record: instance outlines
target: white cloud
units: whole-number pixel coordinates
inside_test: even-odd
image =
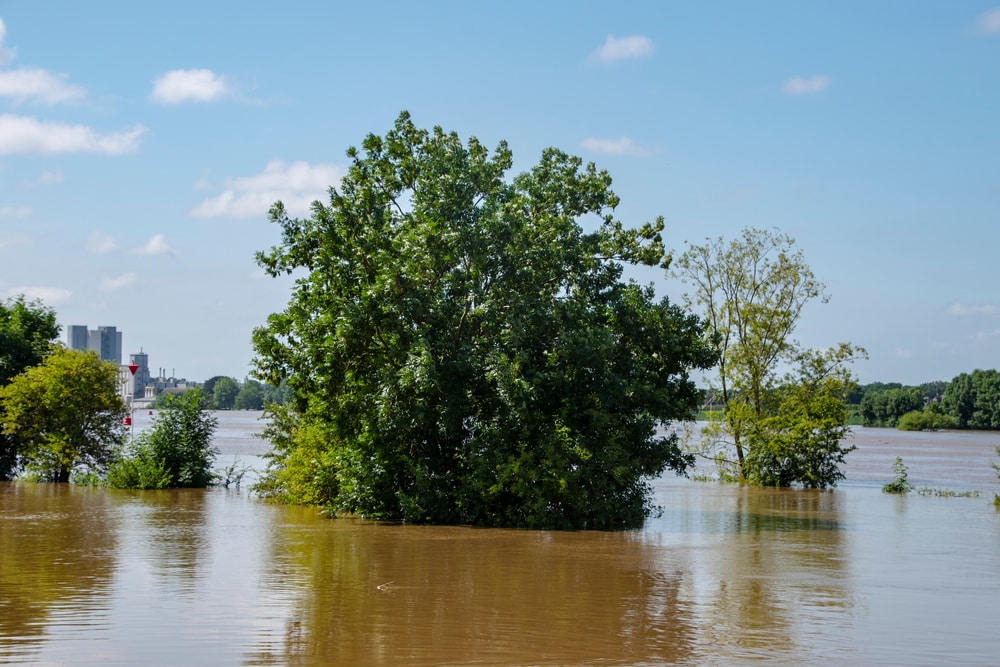
[[[101,282],[99,289],[105,292],[118,290],[130,286],[136,282],[137,276],[135,272],[129,272],[116,277],[106,278]]]
[[[174,255],[178,254],[176,250],[171,247],[166,243],[164,234],[160,233],[153,236],[142,246],[134,249],[133,252],[137,254],[148,255]]]
[[[892,352],[894,357],[898,359],[907,360],[912,358],[913,354],[911,350],[899,348],[895,348]]]
[[[21,286],[7,289],[7,297],[14,297],[22,295],[29,300],[39,300],[51,307],[67,301],[72,297],[72,292],[63,288],[30,286]]]
[[[977,18],[976,27],[979,32],[985,34],[1000,34],[1000,7],[996,7],[982,14]]]
[[[67,83],[65,74],[52,74],[43,69],[33,68],[20,68],[22,69],[0,71],[0,97],[8,97],[13,99],[16,104],[28,101],[36,101],[48,104],[54,104],[81,99],[87,95],[85,89],[79,85]]]
[[[996,329],[989,331],[979,331],[972,335],[972,339],[977,342],[988,342],[1000,336],[1000,329]]]
[[[63,183],[65,179],[61,170],[43,170],[37,178],[22,183],[20,187],[25,188],[32,188],[53,185],[57,185]]]
[[[118,247],[117,241],[111,236],[99,231],[93,231],[89,234],[84,248],[89,252],[95,254],[106,254],[115,251]]]
[[[117,155],[132,152],[137,149],[140,137],[146,130],[143,126],[138,125],[128,130],[107,134],[99,134],[91,128],[83,125],[41,122],[32,117],[3,114],[0,117],[0,154],[27,153],[40,153],[44,154],[78,152],[90,152]]]
[[[830,86],[830,78],[825,75],[815,75],[809,78],[793,77],[789,79],[783,84],[782,89],[786,94],[796,95],[811,94],[821,92]]]
[[[598,153],[615,155],[644,156],[652,154],[652,151],[641,147],[635,144],[632,139],[625,137],[620,137],[616,139],[601,139],[588,137],[582,141],[580,145],[587,150]]]
[[[262,172],[253,176],[228,179],[224,190],[221,194],[203,201],[190,212],[191,216],[200,218],[227,217],[237,218],[264,217],[272,205],[279,200],[283,202],[287,211],[293,215],[307,214],[313,201],[323,199],[329,187],[338,184],[344,172],[336,165],[325,163],[311,165],[301,160],[288,164],[278,159],[270,162]]]
[[[0,20],[0,66],[4,65],[13,60],[16,54],[16,50],[5,48],[3,45],[6,35],[6,27],[1,17]]]
[[[11,207],[13,206],[0,206],[0,218],[7,217],[12,217],[21,218],[26,217],[31,214],[32,210],[30,206]]]
[[[993,304],[988,304],[968,305],[957,302],[950,305],[947,309],[948,314],[959,316],[980,315],[993,315],[997,313],[997,307]]]
[[[154,87],[149,99],[162,104],[177,104],[185,102],[210,102],[218,99],[228,92],[228,87],[224,78],[207,69],[192,69],[188,70],[173,70],[168,72],[154,81]]]
[[[604,44],[590,55],[590,60],[607,63],[621,60],[645,57],[653,54],[655,49],[651,40],[645,36],[637,35],[619,38],[612,35],[608,35]]]

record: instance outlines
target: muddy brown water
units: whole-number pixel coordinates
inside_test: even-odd
[[[912,434],[857,428],[846,481],[833,491],[779,491],[665,477],[655,482],[655,500],[664,510],[641,530],[617,533],[522,531],[391,525],[322,518],[312,509],[268,506],[239,490],[127,492],[42,484],[0,483],[0,664],[49,665],[764,665],[1000,665],[1000,515],[991,502],[1000,485],[991,467],[1000,433]],[[255,414],[220,414],[221,465],[238,455],[253,463],[265,447],[247,435],[258,428]],[[979,497],[893,496],[880,493],[897,455],[904,457],[915,485],[958,491],[980,490]]]

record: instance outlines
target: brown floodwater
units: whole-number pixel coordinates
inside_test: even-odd
[[[1000,486],[991,467],[1000,434],[964,433],[911,434],[858,428],[846,482],[829,492],[755,489],[665,477],[655,483],[655,500],[664,510],[641,530],[622,532],[552,532],[392,525],[320,517],[314,509],[265,505],[242,490],[127,492],[48,484],[0,483],[0,664],[71,665],[740,665],[748,663],[850,665],[994,665],[1000,663],[1000,635],[995,628],[1000,601],[1000,514],[991,503]],[[244,415],[220,415],[220,465],[237,455],[255,464],[262,445],[245,437],[257,427]],[[896,456],[902,456],[916,485],[958,491],[980,490],[979,497],[891,496],[880,492]]]

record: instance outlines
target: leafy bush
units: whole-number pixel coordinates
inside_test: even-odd
[[[905,494],[912,490],[913,486],[907,481],[908,473],[907,468],[903,462],[902,458],[897,456],[894,463],[894,471],[895,477],[893,481],[883,485],[882,489],[884,493],[901,494]]]
[[[260,436],[272,443],[273,451],[269,456],[268,468],[253,486],[253,491],[266,500],[283,503],[328,506],[336,501],[339,489],[337,478],[339,466],[335,454],[329,445],[330,436],[320,423],[307,423],[288,406],[270,404],[265,413],[271,418]]]
[[[155,458],[145,442],[141,441],[130,449],[127,455],[120,458],[109,467],[105,481],[106,485],[113,488],[126,489],[161,489],[169,487],[172,481],[172,477],[162,461]]]
[[[210,446],[218,420],[202,407],[201,391],[196,389],[168,399],[165,408],[159,412],[152,429],[142,432],[123,455],[110,467],[107,477],[107,484],[115,488],[154,489],[172,487],[204,488],[216,478],[211,468],[217,451]]]
[[[957,428],[957,420],[953,417],[942,412],[928,407],[921,411],[914,411],[908,412],[901,417],[897,424],[897,429],[905,431],[935,431],[943,429]]]

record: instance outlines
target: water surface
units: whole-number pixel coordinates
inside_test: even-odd
[[[784,491],[694,482],[669,476],[656,482],[656,500],[665,510],[642,530],[615,533],[526,531],[392,525],[322,518],[314,509],[269,506],[233,489],[126,492],[43,484],[0,483],[0,663],[52,665],[714,665],[771,664],[990,665],[1000,657],[1000,638],[994,628],[1000,582],[1000,516],[991,504],[998,485],[989,464],[995,457],[992,434],[912,434],[859,428],[846,482],[833,491]],[[880,493],[897,454],[910,464],[911,479],[919,484],[984,491],[979,498],[897,497]],[[263,444],[247,438],[257,416],[221,414],[220,463],[257,456]]]

